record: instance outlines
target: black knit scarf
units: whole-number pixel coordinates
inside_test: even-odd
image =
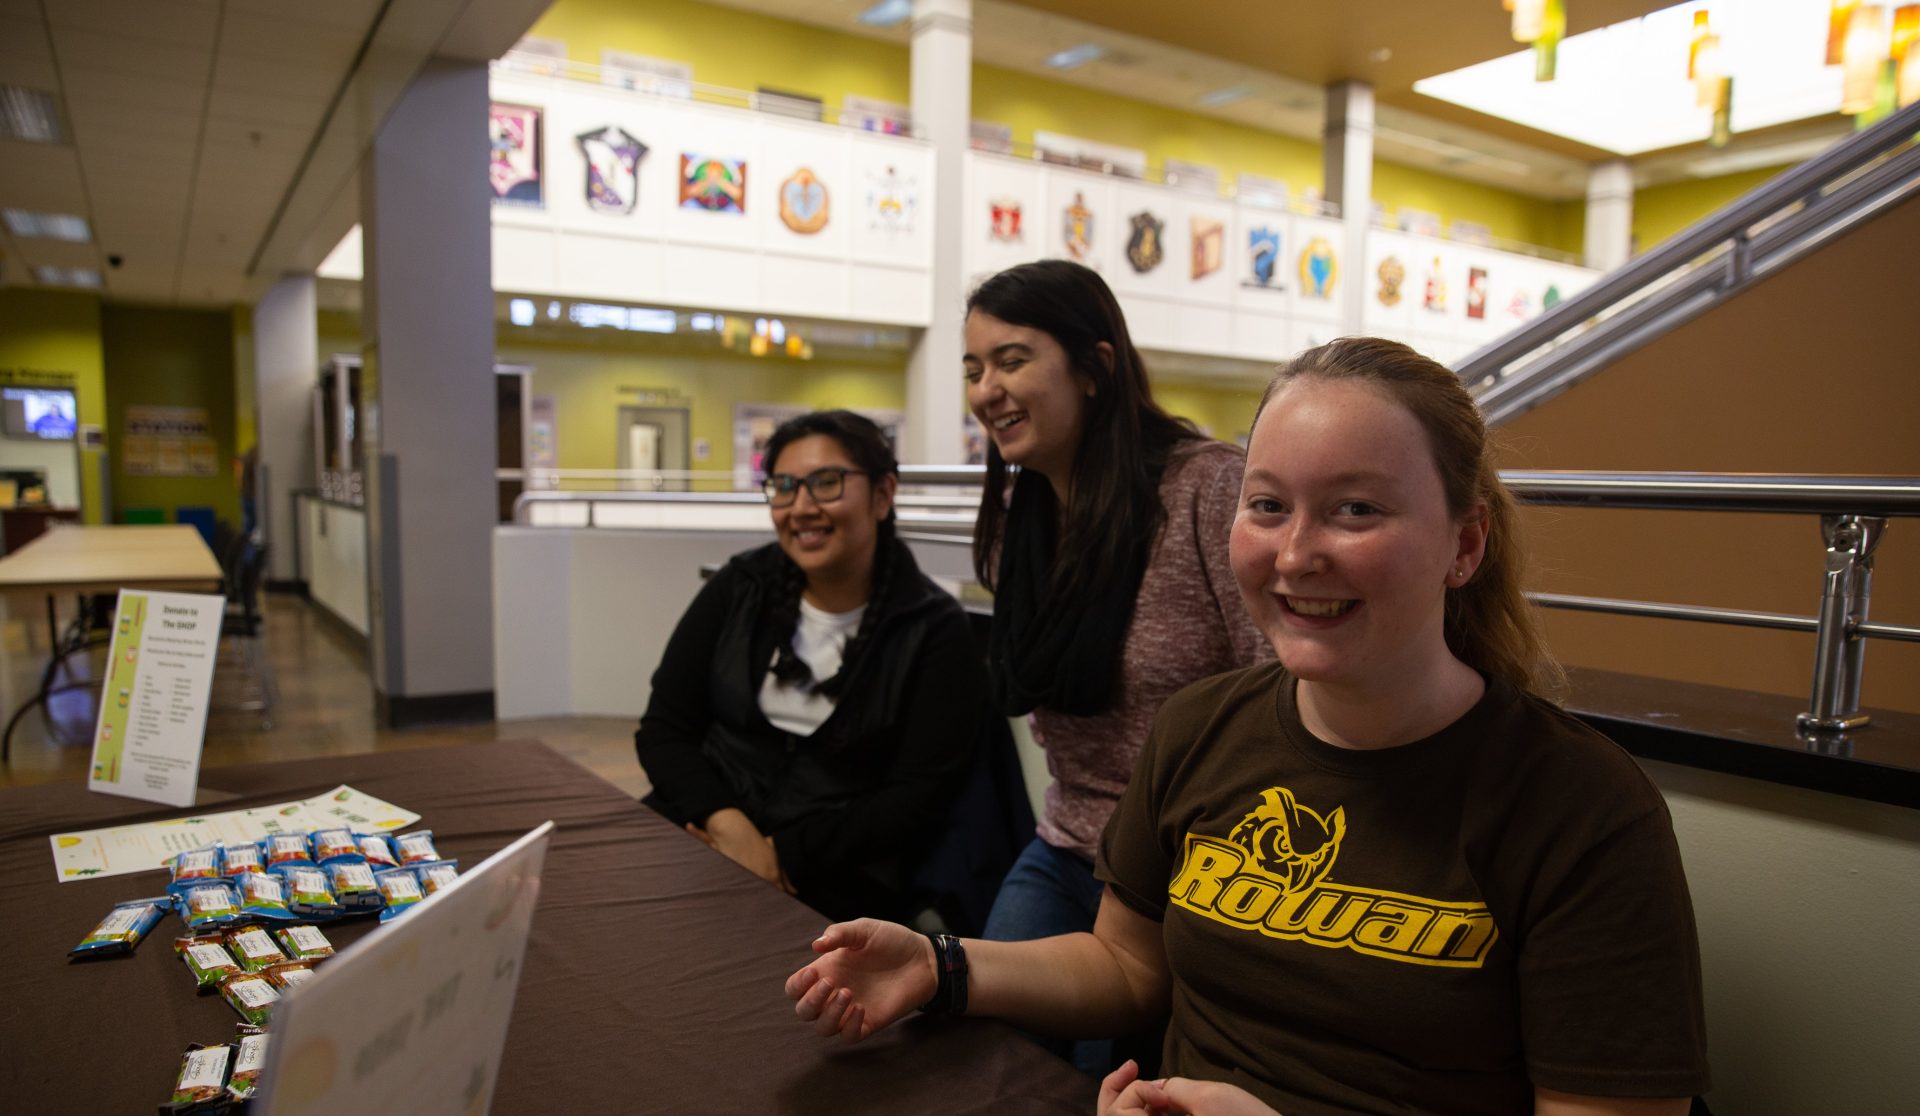
[[[1072,715],[1092,715],[1109,709],[1116,700],[1125,639],[1146,567],[1151,538],[1137,541],[1122,568],[1106,571],[1074,598],[1053,599],[1051,576],[1058,540],[1056,497],[1046,477],[1025,469],[1017,478],[1004,524],[989,645],[995,698],[1004,715],[1020,716],[1040,707]]]

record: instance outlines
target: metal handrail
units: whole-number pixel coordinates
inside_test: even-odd
[[[1920,477],[1767,474],[1655,473],[1590,471],[1502,471],[1501,479],[1525,502],[1543,505],[1763,513],[1855,514],[1886,517],[1920,515]]]
[[[1503,381],[1511,366],[1595,318],[1602,317],[1630,297],[1694,265],[1699,258],[1730,242],[1727,274],[1715,276],[1719,289],[1750,281],[1756,246],[1762,239],[1776,252],[1813,234],[1880,195],[1901,187],[1911,173],[1912,152],[1897,159],[1900,169],[1869,171],[1857,184],[1844,181],[1888,152],[1910,143],[1920,128],[1919,103],[1901,110],[1825,152],[1759,186],[1730,205],[1686,229],[1657,248],[1602,277],[1597,283],[1464,359],[1455,369],[1468,385]],[[1821,220],[1786,221],[1751,238],[1755,226],[1794,205],[1820,211]],[[1535,361],[1529,379],[1542,374],[1544,361]],[[1821,191],[1836,185],[1830,206]],[[1592,361],[1579,361],[1582,372],[1590,368]],[[1593,333],[1620,328],[1609,323]]]

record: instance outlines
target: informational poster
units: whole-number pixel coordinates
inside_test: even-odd
[[[126,432],[122,454],[125,473],[137,476],[217,476],[222,471],[217,447],[206,408],[133,405],[126,408]]]
[[[107,672],[97,720],[88,789],[185,807],[193,802],[204,739],[212,676],[225,602],[223,596],[121,590],[116,611]]]
[[[50,837],[57,878],[62,882],[158,870],[173,854],[215,843],[253,842],[275,832],[304,832],[328,826],[346,825],[358,832],[389,832],[415,823],[421,816],[343,784],[323,795],[277,805],[56,834]]]

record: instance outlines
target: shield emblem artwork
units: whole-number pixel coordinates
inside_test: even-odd
[[[1319,299],[1331,299],[1338,272],[1337,258],[1330,242],[1325,237],[1314,237],[1302,252],[1299,264],[1302,293],[1308,297]]]
[[[684,152],[680,157],[680,207],[719,213],[743,214],[746,195],[746,164],[745,160],[714,158]]]
[[[1447,290],[1442,270],[1442,262],[1437,255],[1433,260],[1425,281],[1423,297],[1423,308],[1431,312],[1444,313],[1446,309]]]
[[[1469,269],[1469,276],[1466,295],[1466,316],[1470,319],[1485,319],[1486,309],[1488,283],[1486,268],[1474,267]]]
[[[610,126],[580,134],[576,139],[586,160],[586,202],[593,212],[618,215],[632,213],[637,203],[637,167],[648,150],[647,146],[621,128]]]
[[[1243,285],[1265,288],[1273,286],[1280,249],[1280,233],[1264,226],[1249,231],[1248,240],[1250,279]]]
[[[1223,222],[1195,217],[1190,219],[1191,259],[1191,278],[1197,281],[1220,270],[1224,254],[1224,227]]]
[[[1532,302],[1529,293],[1524,290],[1516,290],[1509,303],[1508,312],[1512,317],[1523,320],[1532,316]]]
[[[489,179],[495,204],[540,207],[544,205],[540,152],[540,110],[534,107],[492,102],[489,107],[490,160]]]
[[[1132,230],[1126,252],[1129,263],[1136,272],[1144,274],[1154,269],[1163,259],[1162,235],[1165,223],[1148,211],[1143,211],[1130,218]]]
[[[1562,302],[1564,297],[1556,284],[1550,284],[1543,295],[1541,303],[1543,310],[1550,310]]]
[[[810,168],[800,167],[782,183],[779,192],[779,211],[782,222],[795,233],[806,235],[817,233],[826,225],[829,217],[829,197],[827,189]]]
[[[1022,239],[1022,203],[1016,200],[1002,198],[989,201],[991,219],[990,234],[991,239],[1003,242],[1015,242]]]
[[[866,198],[868,225],[872,231],[889,235],[904,235],[913,232],[916,201],[915,180],[901,176],[894,167],[888,166],[882,174],[869,174]]]
[[[1387,256],[1378,266],[1377,273],[1380,283],[1376,296],[1381,305],[1387,307],[1397,306],[1402,298],[1401,288],[1404,283],[1406,275],[1405,267],[1396,256]]]
[[[1083,195],[1077,191],[1073,202],[1063,210],[1063,236],[1065,248],[1070,258],[1077,260],[1085,260],[1091,252],[1093,229],[1093,212],[1085,205]]]

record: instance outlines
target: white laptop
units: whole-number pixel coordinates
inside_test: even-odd
[[[549,820],[321,966],[315,978],[287,991],[275,1008],[255,1111],[277,1116],[338,1116],[343,1113],[471,1114],[489,1111],[539,891],[541,869],[553,824]]]

